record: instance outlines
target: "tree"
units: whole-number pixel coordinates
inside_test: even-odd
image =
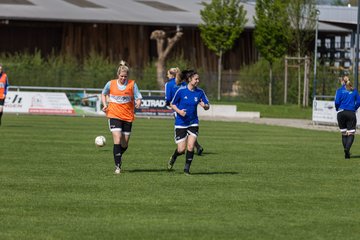
[[[254,34],[255,38],[255,42],[257,49],[263,58],[266,59],[270,66],[269,77],[269,105],[272,105],[272,94],[273,80],[272,71],[273,63],[276,59],[284,56],[287,51],[290,35],[290,30],[288,18],[286,10],[286,3],[282,0],[257,0],[255,7],[255,17],[254,15],[255,29]]]
[[[178,29],[177,28],[176,34],[171,38],[166,38],[166,33],[162,30],[156,30],[151,33],[150,39],[158,41],[157,42],[157,47],[158,59],[155,63],[157,70],[157,82],[160,89],[164,87],[165,80],[164,82],[165,72],[165,62],[168,55],[173,47],[177,41],[179,41],[181,37],[184,34]],[[167,41],[167,44],[165,48],[164,44],[165,46],[165,38]]]
[[[308,49],[309,43],[314,40],[314,35],[315,31],[317,10],[316,7],[316,0],[291,0],[288,5],[287,10],[292,29],[292,42],[295,44],[291,44],[297,49],[294,49],[298,56],[298,57],[303,56]]]
[[[308,52],[311,41],[315,42],[314,38],[315,34],[316,20],[317,17],[316,0],[291,0],[288,5],[287,10],[291,27],[291,42],[290,46],[293,46],[292,52],[296,52],[296,55],[298,59],[298,66],[302,64],[300,58],[311,54],[306,54],[307,50]],[[299,103],[300,105],[301,93],[301,71],[300,67],[298,67],[298,85],[299,89],[298,94]],[[305,85],[304,88],[308,88]],[[302,96],[305,98],[308,96]]]
[[[345,6],[348,4],[346,3],[342,0],[333,0],[331,3],[331,5],[338,6]]]
[[[218,86],[217,99],[220,100],[221,96],[221,79],[222,59],[222,55],[233,47],[236,39],[238,39],[247,21],[246,16],[246,12],[244,9],[243,5],[240,4],[241,0],[213,0],[209,3],[202,2],[204,9],[200,11],[201,16],[203,23],[199,25],[201,36],[206,46],[218,56]]]

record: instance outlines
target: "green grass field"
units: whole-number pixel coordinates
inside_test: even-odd
[[[173,141],[173,120],[137,119],[134,124],[130,147],[124,156],[123,171],[121,175],[113,175],[112,142],[105,118],[92,118],[45,116],[5,115],[0,130],[1,138],[0,159],[0,239],[207,239],[327,239],[360,239],[360,139],[355,139],[352,152],[353,159],[344,160],[339,133],[230,122],[201,121],[199,141],[205,148],[203,156],[195,156],[190,176],[185,176],[182,171],[185,157],[179,157],[173,172],[166,171],[167,160],[176,147]],[[109,143],[103,148],[95,148],[94,139],[98,135],[104,135]]]

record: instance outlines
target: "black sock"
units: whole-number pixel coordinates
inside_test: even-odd
[[[1,120],[3,113],[4,112],[0,112],[0,126],[1,124]]]
[[[349,136],[345,135],[342,135],[342,142],[344,150],[346,147],[347,137]]]
[[[172,156],[172,159],[176,160],[178,156],[182,155],[182,153],[179,153],[177,150],[176,148]]]
[[[121,151],[121,145],[119,144],[114,144],[113,147],[113,152],[115,165],[120,167],[121,165],[121,160],[122,156]]]
[[[191,163],[192,163],[193,158],[194,154],[194,151],[187,151],[186,154],[186,161],[184,169],[184,171],[189,172]]]
[[[196,149],[200,149],[201,147],[201,146],[198,142],[197,140],[195,143],[195,145]]]
[[[121,154],[122,154],[126,151],[128,147],[122,147],[121,145]]]
[[[353,143],[354,139],[355,136],[353,135],[348,135],[347,138],[346,145],[345,149],[348,151],[350,151],[350,149]]]

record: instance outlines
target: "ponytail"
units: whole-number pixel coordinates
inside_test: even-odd
[[[129,67],[127,63],[123,60],[121,60],[119,64],[118,70],[117,71],[117,75],[121,74],[119,73],[123,71],[129,72]]]

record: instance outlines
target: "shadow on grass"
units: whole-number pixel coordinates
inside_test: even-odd
[[[97,149],[96,150],[103,152],[108,152],[113,150],[110,149],[100,149],[100,147],[96,147]]]
[[[238,172],[194,172],[196,173],[191,173],[191,175],[235,175],[240,173]]]
[[[8,128],[6,127],[13,128],[30,128],[34,126],[32,125],[18,125],[4,124],[3,127],[4,127]]]
[[[142,173],[148,172],[146,173],[153,172],[166,172],[173,173],[182,174],[184,173],[180,170],[181,171],[170,170],[170,171],[166,169],[131,169],[129,170],[124,170],[124,172],[133,173]],[[199,172],[191,173],[191,175],[235,175],[240,173],[238,172],[222,172],[218,171],[220,172]]]
[[[202,152],[202,154],[201,155],[197,155],[195,151],[195,154],[193,154],[197,157],[200,157],[208,155],[214,155],[219,154],[215,152],[211,152],[205,151],[207,152]]]
[[[139,173],[144,172],[170,172],[166,169],[133,169],[131,170],[124,170],[124,172],[136,173],[141,172]]]
[[[350,159],[353,158],[360,158],[360,155],[352,155]]]

